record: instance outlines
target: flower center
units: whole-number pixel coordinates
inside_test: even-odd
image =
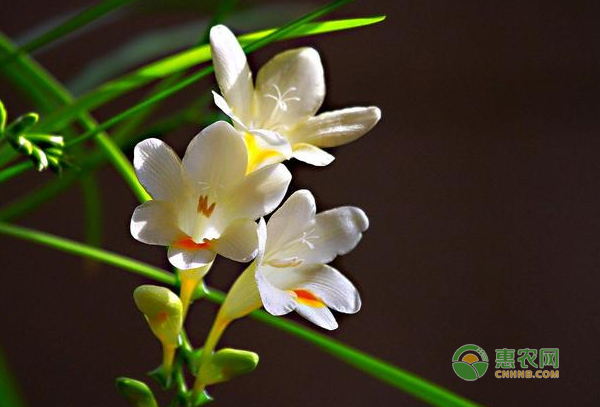
[[[248,163],[246,172],[247,174],[253,171],[262,163],[268,159],[276,156],[281,154],[277,151],[272,149],[267,148],[263,148],[257,141],[255,136],[247,132],[244,136],[245,143],[247,148],[248,156]]]
[[[211,244],[210,239],[203,239],[202,243],[197,243],[189,236],[185,236],[172,244],[172,246],[188,250],[199,250],[206,249],[210,248]]]

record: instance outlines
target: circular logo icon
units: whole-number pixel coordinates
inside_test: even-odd
[[[452,359],[454,372],[462,379],[468,381],[475,381],[484,375],[488,368],[489,360],[485,351],[480,346],[469,344],[461,347],[456,351]]]

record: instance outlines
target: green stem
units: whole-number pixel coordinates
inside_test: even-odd
[[[251,312],[250,317],[261,322],[293,335],[315,345],[354,367],[413,396],[434,406],[443,407],[475,407],[479,405],[414,374],[397,367],[324,335],[306,328],[297,323],[279,317],[275,317],[261,310]],[[69,253],[94,259],[135,273],[168,285],[176,285],[177,280],[174,274],[133,259],[104,250],[91,247],[84,244],[42,232],[18,226],[0,222],[0,233],[47,246]],[[211,288],[206,290],[204,298],[216,303],[223,303],[225,297],[224,293]]]
[[[22,91],[31,94],[42,91],[47,93],[64,104],[68,104],[73,101],[73,97],[54,77],[30,57],[25,55],[19,55],[12,63],[2,68],[8,77],[14,80],[15,84],[19,85]],[[118,148],[105,132],[94,131],[96,142],[119,172],[139,199],[143,201],[150,199],[150,197],[138,181],[134,171],[129,161],[122,151]],[[10,40],[4,34],[0,33],[0,55],[11,55],[16,49]],[[87,113],[83,112],[77,116],[83,128],[87,131],[92,131],[97,125],[96,121]],[[22,74],[32,79],[34,83],[22,82]]]
[[[100,262],[124,269],[165,284],[174,285],[176,281],[175,275],[158,268],[118,254],[50,234],[18,226],[0,222],[0,233],[46,246],[68,253],[96,260]]]
[[[30,161],[24,161],[14,165],[0,171],[0,183],[2,183],[16,176],[17,176],[31,168],[33,168],[33,163]]]
[[[207,384],[203,380],[203,370],[213,354],[217,344],[231,321],[220,319],[218,314],[214,322],[204,344],[203,349],[198,366],[198,370],[191,397],[191,400],[197,400],[203,393]]]
[[[5,358],[1,349],[0,350],[0,406],[7,407],[24,407],[25,403],[17,389],[16,383],[9,369]]]

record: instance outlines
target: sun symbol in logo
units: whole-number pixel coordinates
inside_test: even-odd
[[[488,369],[489,361],[487,355],[483,349],[477,345],[469,344],[461,347],[456,351],[453,357],[453,368],[456,374],[461,378],[467,381],[474,381],[483,376]]]

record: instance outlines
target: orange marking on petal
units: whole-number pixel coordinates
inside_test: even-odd
[[[201,243],[196,243],[190,236],[185,236],[172,244],[172,246],[179,248],[190,250],[197,250],[208,249],[212,242],[208,239],[204,239]]]
[[[305,305],[316,308],[323,307],[325,306],[324,302],[315,295],[310,291],[303,289],[296,289],[292,290],[296,295],[298,303]]]
[[[204,195],[201,195],[198,200],[197,211],[197,212],[202,214],[207,218],[211,217],[212,214],[216,206],[216,202],[213,202],[209,207],[208,202],[208,196]]]
[[[167,312],[165,311],[160,311],[153,319],[158,322],[162,323],[166,321],[167,320],[169,316]]]

